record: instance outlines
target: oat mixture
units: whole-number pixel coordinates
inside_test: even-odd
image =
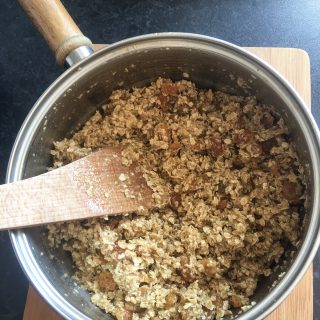
[[[114,91],[107,104],[88,121],[83,128],[71,138],[56,143],[53,152],[54,166],[58,167],[84,156],[97,149],[120,144],[124,146],[123,162],[128,165],[134,160],[141,166],[153,191],[158,204],[156,208],[107,219],[102,218],[48,226],[51,246],[61,246],[71,253],[75,266],[75,276],[92,294],[92,302],[119,320],[150,319],[181,319],[219,319],[249,305],[258,281],[270,275],[286,251],[294,249],[298,245],[303,217],[304,195],[303,171],[289,138],[287,128],[282,120],[272,108],[261,104],[253,97],[232,96],[224,93],[197,89],[193,83],[183,80],[174,83],[170,80],[160,78],[148,87]]]

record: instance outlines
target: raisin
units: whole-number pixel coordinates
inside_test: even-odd
[[[181,266],[184,266],[188,264],[189,262],[189,258],[186,256],[181,256],[180,258],[180,262]]]
[[[276,162],[272,162],[270,166],[270,170],[273,175],[276,176],[279,174],[279,167],[277,163]]]
[[[271,128],[274,124],[274,119],[270,114],[267,114],[263,115],[263,116],[260,121],[262,125],[265,129],[267,129]]]
[[[235,159],[233,162],[233,168],[239,170],[243,169],[244,167],[244,165],[243,161],[239,159]]]
[[[169,308],[175,305],[178,299],[177,295],[174,293],[171,292],[166,296],[165,301],[165,308]]]
[[[178,141],[171,143],[168,148],[171,152],[172,157],[173,156],[176,156],[179,152],[181,150],[182,146],[180,143],[181,142],[176,142]]]
[[[254,133],[248,130],[244,130],[244,132],[236,135],[234,141],[236,145],[240,145],[249,143],[250,142],[254,139]]]
[[[117,216],[113,217],[110,217],[108,221],[105,222],[105,224],[111,228],[112,229],[113,229],[117,228],[121,219],[121,217],[116,217]]]
[[[113,249],[113,252],[115,252],[119,254],[123,253],[126,251],[120,247],[121,246],[115,245]]]
[[[124,306],[125,310],[129,312],[140,313],[146,310],[144,309],[146,308],[142,308],[138,305],[136,305],[130,302],[125,302]]]
[[[262,149],[265,154],[269,155],[272,148],[276,146],[277,146],[277,140],[275,138],[271,138],[271,139],[264,141],[261,143]]]
[[[217,274],[217,270],[216,265],[212,263],[209,259],[206,258],[202,260],[202,264],[204,268],[204,272],[207,276],[211,277]]]
[[[217,209],[222,210],[223,210],[227,207],[228,201],[226,198],[222,198],[218,204],[217,207]]]
[[[170,197],[170,205],[175,209],[177,209],[181,204],[182,199],[181,197],[181,193],[172,193]]]
[[[293,202],[298,201],[300,196],[302,192],[301,188],[296,182],[292,182],[287,179],[282,182],[282,193],[285,198],[290,202]]]
[[[179,91],[179,89],[177,85],[170,83],[164,83],[161,88],[161,92],[166,96],[171,95],[176,95]]]
[[[115,313],[116,319],[119,320],[132,320],[133,316],[133,312],[125,310],[116,310]]]
[[[112,275],[111,272],[107,271],[104,271],[99,274],[99,276],[98,281],[99,285],[102,290],[110,291],[114,291],[115,290],[117,286],[115,281],[114,280]]]
[[[160,107],[163,112],[168,112],[169,107],[168,106],[168,101],[169,101],[167,96],[164,96],[161,92],[158,96],[158,97],[160,101]]]
[[[223,144],[220,139],[218,139],[214,138],[213,140],[212,138],[211,144],[208,150],[208,151],[212,156],[217,157],[223,154],[224,148]]]
[[[241,298],[237,295],[232,295],[230,299],[230,303],[233,307],[238,308],[242,307],[243,304],[242,303]]]
[[[181,145],[179,142],[174,142],[169,145],[169,149],[173,151],[177,151],[177,150],[181,149],[182,146]]]

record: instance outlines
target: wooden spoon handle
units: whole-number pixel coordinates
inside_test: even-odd
[[[26,226],[32,226],[76,218],[86,213],[76,210],[82,208],[85,212],[86,208],[83,194],[79,193],[75,184],[69,171],[64,168],[62,168],[39,176],[9,184],[4,185],[0,185],[0,229],[8,229]]]
[[[43,36],[51,49],[54,53],[58,64],[63,65],[66,57],[75,49],[81,46],[88,46],[92,47],[91,41],[86,37],[82,33],[62,4],[59,0],[19,0],[19,2],[31,19],[37,28]]]
[[[154,206],[151,189],[147,186],[146,181],[138,167],[134,165],[127,167],[122,164],[119,148],[115,147],[100,150],[60,168],[32,178],[0,186],[0,229],[8,229],[80,219],[131,212],[135,211],[142,206],[146,208]]]

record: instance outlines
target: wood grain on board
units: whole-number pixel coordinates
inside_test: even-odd
[[[300,49],[288,48],[246,48],[250,51],[269,63],[283,75],[296,89],[309,107],[311,106],[310,62],[307,53]],[[270,315],[265,320],[313,320],[313,278],[312,267],[311,265],[302,279],[292,292],[278,308]],[[23,320],[62,320],[63,318],[56,313],[38,294],[30,285]]]

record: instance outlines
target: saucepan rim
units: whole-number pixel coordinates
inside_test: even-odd
[[[319,214],[320,208],[319,202],[320,186],[320,136],[318,128],[314,119],[301,98],[293,88],[276,70],[259,58],[245,50],[237,46],[222,40],[201,35],[186,33],[156,33],[131,38],[118,42],[98,51],[66,71],[55,81],[49,87],[38,100],[30,111],[21,128],[14,144],[8,165],[6,179],[7,183],[21,179],[23,175],[23,169],[28,152],[28,148],[32,143],[32,137],[45,115],[52,106],[56,96],[68,88],[79,78],[104,59],[128,52],[135,52],[145,45],[150,47],[171,46],[175,40],[177,46],[183,46],[192,50],[197,49],[212,51],[227,55],[237,55],[241,61],[255,67],[257,72],[268,81],[273,81],[275,88],[293,105],[299,106],[294,111],[296,119],[301,127],[307,141],[313,175],[313,185],[314,197],[310,221],[307,234],[292,265],[277,286],[256,305],[246,312],[239,316],[238,320],[262,319],[279,305],[287,296],[302,277],[310,264],[315,255],[320,242],[320,218]],[[79,310],[70,304],[58,291],[41,270],[33,254],[26,234],[23,229],[9,231],[11,241],[20,264],[33,285],[47,302],[58,312],[67,319],[90,319]]]

